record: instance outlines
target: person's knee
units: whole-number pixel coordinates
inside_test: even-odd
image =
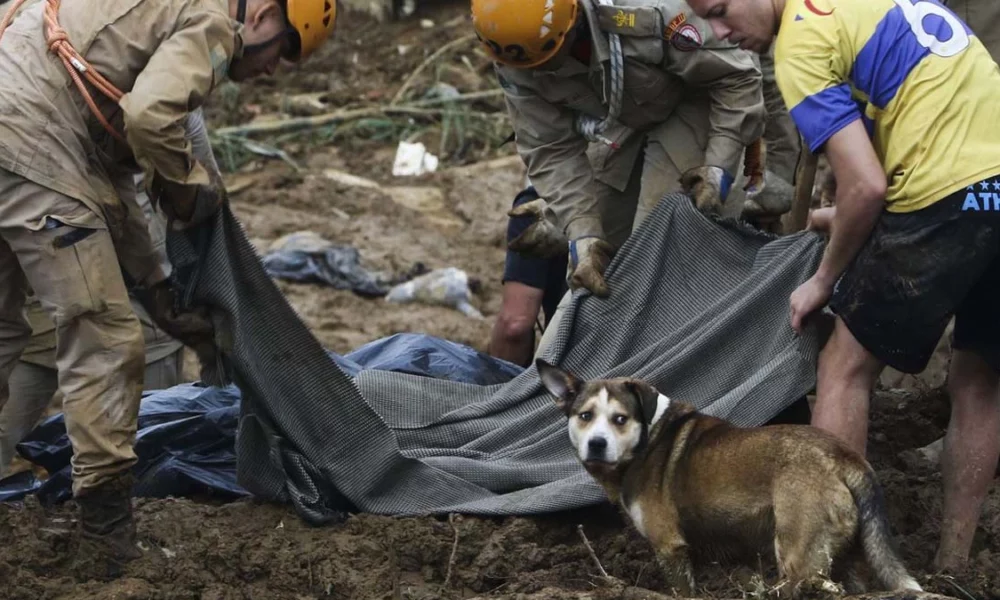
[[[882,363],[856,339],[841,319],[837,318],[833,333],[826,345],[821,352],[819,360],[823,367],[822,371],[827,377],[846,382],[857,384],[863,383],[869,387],[873,386],[883,368]]]
[[[530,342],[534,333],[535,318],[526,314],[522,314],[517,312],[508,312],[502,311],[497,317],[496,329],[495,327],[496,335],[503,339],[503,341],[509,344]]]

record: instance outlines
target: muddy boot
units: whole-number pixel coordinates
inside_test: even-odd
[[[79,578],[104,580],[119,577],[124,570],[125,563],[143,556],[136,539],[136,528],[132,510],[132,498],[133,476],[128,473],[87,492],[76,499],[79,509],[80,521],[80,544],[74,563],[74,570]]]

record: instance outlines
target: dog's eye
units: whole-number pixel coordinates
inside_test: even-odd
[[[583,421],[587,421],[591,420],[592,416],[592,413],[588,411],[589,412],[583,412],[579,413],[578,417]]]
[[[613,422],[615,425],[622,426],[627,422],[628,418],[626,415],[620,414],[613,417]]]

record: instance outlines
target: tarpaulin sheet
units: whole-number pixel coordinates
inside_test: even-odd
[[[134,469],[137,479],[135,495],[148,497],[187,496],[199,495],[232,498],[248,494],[236,481],[236,458],[234,445],[240,408],[240,390],[235,386],[217,387],[186,384],[145,393],[140,407],[136,450],[138,462]],[[488,385],[508,381],[524,370],[517,365],[483,354],[470,347],[429,335],[403,333],[371,342],[346,355],[327,353],[345,373],[354,376],[366,369],[377,369],[471,384]],[[71,497],[70,460],[72,452],[62,414],[45,419],[18,447],[20,456],[54,474],[43,482],[37,481],[31,472],[22,472],[0,481],[0,501],[21,500],[27,493],[35,493],[43,503],[59,502]]]
[[[180,277],[201,271],[190,290],[191,301],[213,307],[223,349],[220,377],[230,378],[243,390],[236,446],[238,483],[260,498],[293,503],[300,517],[315,524],[337,519],[348,506],[367,512],[401,515],[454,512],[500,515],[544,513],[587,506],[606,500],[602,490],[580,466],[567,440],[564,417],[540,384],[533,366],[506,383],[478,385],[377,370],[362,371],[354,378],[327,355],[267,275],[239,223],[227,207],[204,229],[172,234],[167,245]],[[814,272],[822,253],[822,239],[812,231],[776,238],[734,222],[709,219],[696,211],[687,196],[667,195],[619,251],[606,272],[612,295],[604,300],[578,290],[543,357],[588,378],[630,375],[647,379],[662,392],[740,425],[762,424],[813,388],[820,331],[812,324],[802,336],[795,335],[788,322],[788,295]]]

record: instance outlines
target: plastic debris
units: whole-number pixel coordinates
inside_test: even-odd
[[[413,143],[401,141],[397,149],[392,171],[393,176],[414,176],[436,172],[438,164],[438,157],[428,152],[423,143]]]
[[[360,253],[353,247],[336,245],[311,231],[300,231],[282,237],[271,244],[268,254],[261,261],[270,276],[302,283],[325,283],[337,289],[349,289],[362,296],[373,297],[384,296],[393,285],[427,270],[418,262],[409,273],[396,277],[381,272],[371,271],[360,265]]]
[[[483,315],[471,303],[472,292],[470,286],[470,279],[465,271],[457,268],[450,267],[435,270],[393,287],[386,296],[386,301],[398,303],[420,302],[433,305],[440,305],[452,307],[472,318],[483,319]]]

